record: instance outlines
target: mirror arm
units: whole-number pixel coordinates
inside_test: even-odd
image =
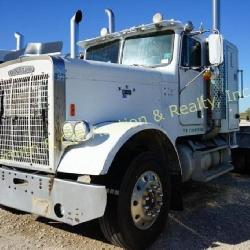
[[[204,34],[209,32],[209,33],[212,31],[208,30],[204,30],[200,31],[196,31],[189,33],[190,36],[194,36]]]
[[[189,82],[181,89],[180,88],[179,94],[182,94],[183,91],[192,84],[200,77],[204,74],[202,73],[205,73],[206,69],[207,71],[209,67],[204,67],[204,69],[196,76]]]
[[[189,70],[193,70],[200,71],[204,69],[204,66],[179,66],[179,68],[185,70],[185,71]]]

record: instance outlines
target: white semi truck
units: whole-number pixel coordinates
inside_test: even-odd
[[[103,29],[100,37],[77,43],[80,47],[84,47],[85,53],[78,53],[76,44],[79,24],[83,15],[79,10],[71,20],[71,55],[61,56],[62,43],[38,44],[29,44],[20,57],[17,53],[0,65],[0,204],[69,224],[73,226],[99,218],[101,228],[106,238],[114,244],[129,249],[143,249],[151,244],[161,232],[167,220],[169,209],[182,209],[181,183],[191,180],[206,182],[232,170],[231,157],[231,148],[236,147],[236,133],[239,129],[238,52],[236,47],[221,36],[219,21],[219,0],[213,0],[213,29],[208,37],[204,29],[195,30],[191,22],[183,23],[173,20],[163,20],[162,15],[156,13],[151,24],[135,27],[119,32],[114,31],[114,16],[111,10],[106,11],[110,18],[109,29]]]

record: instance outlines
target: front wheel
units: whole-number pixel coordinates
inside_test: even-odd
[[[162,231],[167,220],[169,208],[170,196],[170,183],[167,168],[156,154],[148,151],[137,156],[130,164],[122,180],[118,196],[110,195],[108,197],[108,202],[104,217],[100,221],[101,228],[106,238],[114,244],[129,249],[144,249],[153,243]]]

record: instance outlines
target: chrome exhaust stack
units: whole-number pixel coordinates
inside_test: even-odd
[[[79,24],[82,20],[83,15],[81,10],[78,10],[75,14],[71,19],[70,24],[70,34],[71,32],[70,39],[70,44],[71,50],[70,57],[73,59],[75,59],[78,54],[78,50],[77,43],[79,39]]]
[[[220,103],[220,105],[218,105],[212,109],[211,106],[209,110],[211,113],[211,117],[207,118],[207,124],[209,124],[209,120],[211,119],[212,120],[212,124],[209,131],[205,134],[201,138],[206,141],[214,138],[220,133],[222,124],[221,121],[226,118],[226,109],[225,111],[226,104],[225,102],[226,98],[223,99],[224,88],[218,76],[218,78],[216,79],[211,81],[212,83],[213,84],[209,84],[209,88],[208,93],[210,93],[210,97],[209,98],[213,99],[215,103]],[[212,0],[212,33],[217,34],[219,34],[221,26],[220,25],[221,20],[220,5],[220,0]]]
[[[221,24],[221,19],[220,4],[220,0],[212,0],[212,29],[214,33],[216,33],[220,32]]]
[[[109,22],[109,29],[108,27],[109,34],[114,33],[115,31],[115,16],[112,10],[110,9],[105,9],[105,13],[107,14]]]
[[[24,48],[24,37],[21,33],[17,32],[15,32],[14,35],[16,39],[16,51],[18,51]]]

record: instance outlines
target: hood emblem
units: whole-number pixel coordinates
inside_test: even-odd
[[[11,77],[20,75],[33,73],[35,70],[34,66],[23,66],[15,68],[12,70],[8,71],[8,75]]]

